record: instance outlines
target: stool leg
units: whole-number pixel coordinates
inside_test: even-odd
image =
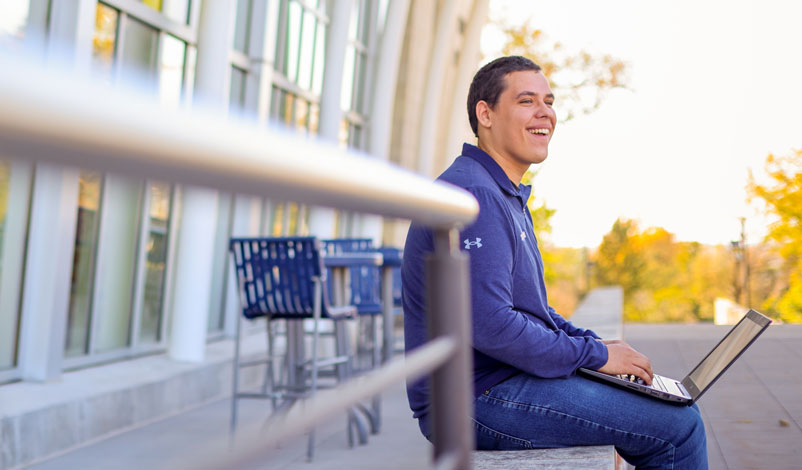
[[[232,402],[230,428],[230,436],[234,435],[235,430],[237,423],[237,414],[238,410],[237,406],[238,394],[238,389],[240,354],[241,322],[241,317],[237,314],[236,325],[236,329],[235,350],[232,374]]]
[[[371,324],[373,336],[372,361],[372,365],[371,369],[374,370],[379,367],[381,360],[380,356],[381,352],[379,345],[380,343],[380,333],[377,315],[371,315]],[[376,395],[372,400],[371,427],[371,433],[378,434],[380,430],[381,422],[381,399],[380,395]]]
[[[311,390],[311,394],[314,395],[317,389],[318,369],[318,350],[319,328],[322,306],[322,282],[318,277],[314,284],[314,308],[313,317],[314,321],[313,328],[312,355]],[[307,454],[307,458],[311,461],[314,455],[314,444],[315,438],[314,429],[311,429],[309,436]]]

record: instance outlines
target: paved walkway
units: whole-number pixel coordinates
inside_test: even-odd
[[[773,325],[757,342],[700,401],[708,432],[710,469],[802,469],[802,325]],[[165,469],[186,468],[185,462],[226,435],[228,423],[229,401],[218,401],[192,411],[115,436],[27,468],[40,470],[91,469]],[[420,435],[408,409],[403,388],[400,383],[385,394],[384,429],[380,435],[372,436],[368,445],[349,449],[345,437],[345,418],[319,427],[316,459],[310,463],[305,462],[305,441],[274,450],[271,460],[253,467],[267,469],[417,469],[430,467],[431,446]],[[658,373],[681,378],[723,335],[728,327],[708,325],[633,325],[624,326],[624,337],[635,347],[650,356]],[[242,408],[240,433],[255,433],[266,415],[263,401],[244,401]],[[224,445],[218,451],[227,452]]]

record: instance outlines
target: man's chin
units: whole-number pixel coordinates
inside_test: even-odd
[[[546,154],[538,154],[533,156],[531,160],[530,160],[532,164],[539,164],[543,162],[547,159],[548,153],[544,153]]]

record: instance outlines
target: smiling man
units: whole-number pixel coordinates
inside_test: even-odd
[[[468,96],[468,117],[478,145],[464,144],[462,153],[438,179],[469,190],[479,202],[480,212],[476,221],[461,232],[462,249],[470,254],[475,412],[474,424],[477,448],[505,450],[588,445],[615,445],[620,455],[640,468],[706,469],[707,463],[705,432],[698,408],[672,405],[575,375],[580,366],[612,374],[632,374],[651,384],[652,371],[649,359],[621,341],[603,341],[594,332],[573,326],[548,305],[541,257],[526,204],[532,188],[520,182],[530,165],[542,163],[548,156],[548,146],[556,125],[555,98],[539,66],[524,57],[500,57],[481,68],[474,77]],[[426,228],[413,224],[407,236],[402,271],[406,351],[412,351],[426,341],[424,257],[433,250],[431,232]],[[429,380],[419,380],[407,385],[409,403],[424,435],[430,440]]]

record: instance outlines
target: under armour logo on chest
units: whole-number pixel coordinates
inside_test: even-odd
[[[481,248],[482,247],[481,238],[476,238],[475,241],[471,241],[467,239],[464,240],[466,250],[470,250],[472,246],[477,248]]]

